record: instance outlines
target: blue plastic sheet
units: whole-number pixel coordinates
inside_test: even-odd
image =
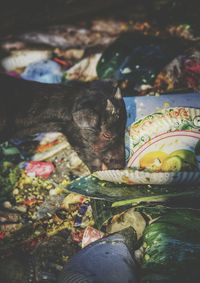
[[[140,96],[124,97],[125,107],[126,105],[127,117],[127,127],[137,120],[143,118],[148,115],[163,109],[177,107],[185,107],[200,108],[200,94],[198,93],[188,93],[186,94],[172,94],[168,95],[152,96]]]

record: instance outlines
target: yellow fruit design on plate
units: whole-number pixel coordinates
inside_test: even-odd
[[[183,149],[181,150],[177,150],[173,152],[164,160],[163,161],[161,168],[161,170],[165,172],[176,171],[191,171],[196,170],[198,169],[198,165],[197,160],[195,155],[192,151]]]
[[[181,149],[183,150],[177,150],[171,153],[169,156],[178,156],[184,160],[186,162],[190,163],[194,165],[196,165],[197,161],[195,153],[189,150]]]
[[[170,156],[164,160],[162,165],[161,167],[161,171],[168,172],[174,172],[181,171],[183,164],[183,163],[182,159],[178,156]]]
[[[168,154],[162,151],[153,151],[155,152],[150,152],[144,155],[140,160],[140,168],[143,169],[147,169],[155,171],[160,171],[162,164],[163,160],[165,160],[167,158]]]

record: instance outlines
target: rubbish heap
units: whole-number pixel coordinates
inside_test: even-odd
[[[106,244],[105,249],[115,254],[109,244],[126,247],[131,254],[122,249],[134,270],[130,272],[122,263],[122,258],[116,254],[116,266],[123,275],[124,282],[140,282],[144,283],[157,282],[199,282],[200,248],[200,170],[200,109],[188,110],[184,107],[169,110],[163,109],[131,124],[126,131],[127,167],[123,170],[96,172],[92,174],[61,133],[39,133],[35,135],[7,141],[0,145],[0,281],[6,283],[41,282],[71,282],[75,266],[85,261],[84,270],[80,272],[77,282],[90,279],[89,265],[98,266],[91,262],[91,257],[95,257],[99,266],[104,261],[99,246]],[[160,96],[172,93],[178,96],[181,93],[200,91],[200,59],[199,38],[189,25],[170,26],[161,29],[146,22],[110,21],[93,21],[89,25],[56,27],[38,31],[38,38],[32,33],[24,33],[18,38],[10,38],[9,42],[1,41],[1,70],[11,76],[46,83],[60,83],[67,84],[69,80],[77,80],[88,81],[98,79],[117,81],[124,96]],[[110,275],[102,279],[102,282],[122,282],[120,277],[114,279],[114,271],[112,263],[108,256]],[[185,132],[179,138],[182,147],[176,147],[174,137],[168,136],[171,131]],[[157,135],[163,135],[163,139],[170,138],[171,149],[159,140],[154,148],[152,144]],[[59,40],[46,42],[49,37],[54,38],[60,36]],[[144,150],[149,140],[150,152]],[[137,159],[134,154],[142,148]],[[193,136],[184,136],[191,131]],[[186,138],[188,143],[184,149]]]

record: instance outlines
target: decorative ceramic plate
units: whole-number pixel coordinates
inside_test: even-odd
[[[127,169],[123,170],[114,170],[98,171],[94,173],[93,174],[93,175],[101,180],[108,181],[116,183],[123,183],[131,185],[138,184],[150,184],[154,185],[169,184],[187,184],[185,183],[199,184],[200,182],[200,171],[192,172],[155,172],[151,173],[149,172],[141,171],[130,169]]]
[[[123,170],[115,170],[99,171],[94,173],[94,176],[102,180],[109,181],[116,183],[135,184],[184,184],[191,183],[195,184],[200,183],[200,109],[179,107],[171,108],[149,115],[142,119],[132,124],[129,129],[126,139],[126,147],[129,146],[129,156],[127,169]]]
[[[128,155],[129,155],[127,167],[135,168],[141,170],[145,169],[157,172],[180,171],[195,171],[199,169],[200,153],[200,109],[179,107],[171,108],[149,115],[142,119],[132,124],[130,127],[126,137],[126,148],[129,152]]]

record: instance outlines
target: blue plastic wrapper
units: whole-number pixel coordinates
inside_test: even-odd
[[[45,60],[36,63],[30,64],[21,75],[22,78],[26,80],[30,80],[39,82],[44,83],[50,83],[48,84],[55,83],[60,83],[62,79],[62,74],[60,65],[53,61],[49,60]]]

